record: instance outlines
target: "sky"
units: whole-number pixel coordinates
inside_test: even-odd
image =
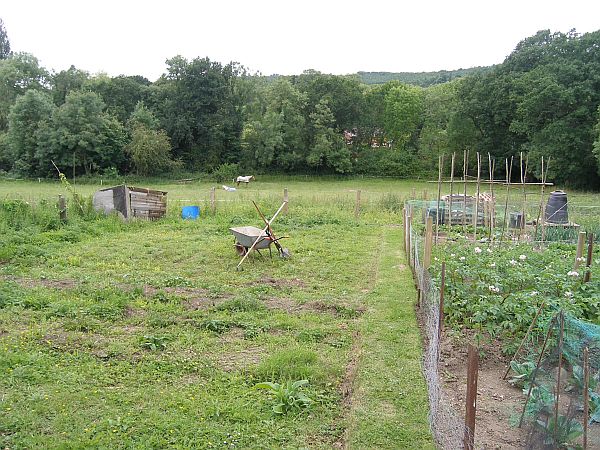
[[[171,0],[167,1],[111,0],[4,0],[0,12],[13,51],[32,53],[46,69],[58,71],[74,66],[92,73],[104,72],[110,75],[142,75],[154,82],[166,69],[166,60],[179,54],[187,58],[204,57],[223,63],[238,62],[254,73],[292,75],[310,69],[333,74],[347,74],[359,71],[415,72],[457,69],[501,63],[521,40],[543,29],[566,32],[574,28],[581,33],[600,30],[600,1],[596,0],[452,0],[362,0],[295,0],[212,0]]]

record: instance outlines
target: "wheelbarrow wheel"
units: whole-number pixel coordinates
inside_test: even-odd
[[[246,247],[239,243],[235,243],[234,245],[236,252],[238,255],[238,256],[242,257],[246,255],[248,249]]]

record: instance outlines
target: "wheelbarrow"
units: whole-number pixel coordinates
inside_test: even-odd
[[[235,248],[239,256],[243,256],[237,267],[239,269],[241,265],[250,253],[251,251],[255,250],[260,254],[260,249],[268,249],[272,257],[271,244],[275,244],[280,257],[287,259],[290,255],[289,251],[280,245],[279,240],[286,237],[276,237],[271,226],[274,220],[288,202],[284,201],[280,207],[270,220],[267,220],[254,201],[253,204],[266,225],[262,230],[258,228],[251,226],[234,227],[229,229],[235,238]]]
[[[240,227],[235,227],[229,229],[235,238],[235,247],[239,256],[245,256],[251,247],[260,254],[260,249],[268,249],[271,254],[271,244],[278,242],[278,241],[284,237],[276,238],[269,234],[269,232],[253,226],[244,226]]]

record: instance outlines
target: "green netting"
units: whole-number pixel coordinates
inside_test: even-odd
[[[528,449],[541,449],[584,448],[584,434],[587,434],[586,449],[600,449],[600,393],[598,381],[600,377],[600,326],[585,322],[563,312],[563,323],[561,328],[561,313],[559,312],[550,323],[545,336],[540,337],[536,347],[537,352],[527,352],[528,356],[513,364],[512,383],[523,389],[524,401],[523,425],[528,429]],[[585,395],[584,348],[588,349],[588,357],[587,396]],[[543,339],[547,336],[546,346],[537,366],[539,355],[543,348]],[[587,421],[584,414],[586,402],[589,412]]]

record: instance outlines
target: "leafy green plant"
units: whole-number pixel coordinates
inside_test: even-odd
[[[565,389],[568,391],[574,390],[577,392],[583,392],[585,386],[584,373],[583,367],[578,365],[574,365],[572,371],[572,375],[569,381],[569,386]],[[588,390],[594,391],[598,384],[598,380],[596,376],[594,376],[589,378]]]
[[[216,319],[209,319],[204,321],[200,324],[200,328],[217,333],[223,333],[230,328],[230,324],[224,321]]]
[[[600,394],[594,392],[590,392],[589,402],[590,408],[590,423],[596,422],[600,424]]]
[[[299,412],[309,407],[313,401],[301,391],[301,388],[308,385],[309,381],[304,379],[293,382],[289,381],[282,384],[270,382],[262,382],[255,385],[255,388],[268,390],[274,397],[275,403],[272,408],[275,414],[282,415],[292,412]]]
[[[574,441],[583,434],[583,428],[582,424],[575,420],[563,415],[559,415],[556,422],[554,416],[549,417],[548,422],[541,420],[536,420],[536,426],[545,434],[544,444],[553,446],[551,448],[568,449],[572,449],[576,448]]]
[[[531,391],[531,395],[527,404],[526,411],[526,417],[536,417],[540,414],[549,414],[553,410],[555,402],[555,397],[548,389],[542,386],[534,386]],[[526,395],[528,388],[523,390]]]
[[[212,172],[212,176],[216,182],[222,183],[223,182],[233,182],[233,179],[240,175],[239,164],[229,163],[222,164]]]
[[[511,361],[510,366],[513,372],[513,374],[509,380],[508,379],[509,383],[515,386],[524,388],[528,389],[529,385],[533,378],[535,370],[536,364],[532,361],[526,361],[522,363],[519,363],[515,361]]]
[[[167,338],[164,336],[144,335],[142,340],[141,347],[149,350],[154,351],[162,350],[166,349],[167,343]]]

